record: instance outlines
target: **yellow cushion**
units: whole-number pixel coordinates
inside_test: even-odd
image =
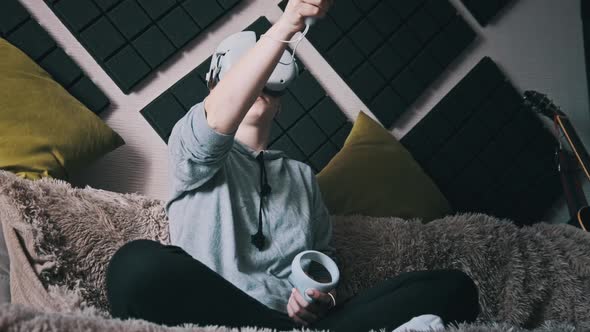
[[[361,111],[342,149],[317,176],[318,181],[326,204],[332,214],[341,215],[359,214],[378,217],[391,216],[406,218],[421,218],[425,221],[436,219],[451,212],[449,203],[434,183],[424,172],[408,151],[383,127]]]
[[[123,139],[99,118],[73,97],[47,73],[23,53],[5,40],[0,38],[0,168],[15,173],[23,178],[36,179],[47,176],[66,179],[68,174],[124,144]]]

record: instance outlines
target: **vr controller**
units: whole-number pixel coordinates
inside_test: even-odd
[[[340,278],[340,272],[335,262],[328,256],[318,251],[308,250],[300,253],[293,259],[291,266],[291,273],[288,279],[293,286],[297,289],[307,302],[312,303],[316,300],[312,298],[305,292],[309,289],[316,289],[325,293],[336,287]],[[302,264],[301,260],[304,258],[322,264],[330,274],[331,278],[331,281],[327,283],[322,283],[315,280],[308,276],[303,270]]]

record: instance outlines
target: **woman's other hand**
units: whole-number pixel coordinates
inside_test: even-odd
[[[287,307],[289,317],[296,322],[305,326],[307,326],[312,323],[325,316],[328,311],[333,307],[333,302],[331,296],[326,293],[321,292],[316,289],[308,290],[308,295],[314,299],[315,299],[314,303],[307,302],[296,288],[293,288]],[[310,291],[314,293],[309,294]]]
[[[334,2],[334,0],[290,0],[287,5],[283,14],[277,23],[283,26],[287,31],[296,32],[303,30],[305,24],[304,22],[306,17],[315,17],[319,18],[324,17],[326,13]],[[351,0],[344,0],[349,1]]]

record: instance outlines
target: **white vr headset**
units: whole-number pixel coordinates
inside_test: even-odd
[[[206,77],[207,82],[209,89],[213,89],[217,83],[221,80],[234,64],[236,64],[239,60],[250,48],[254,47],[257,41],[256,33],[252,31],[244,31],[233,34],[222,41],[212,56],[211,65]],[[298,65],[289,52],[285,50],[280,60],[265,86],[264,91],[271,94],[281,94],[299,74]]]

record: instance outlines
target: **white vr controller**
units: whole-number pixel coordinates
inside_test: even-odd
[[[340,278],[340,272],[335,262],[328,256],[318,251],[310,250],[299,253],[292,262],[291,269],[291,273],[288,279],[304,298],[308,303],[312,303],[316,300],[312,298],[305,292],[309,289],[316,289],[325,293],[336,287]],[[301,259],[309,259],[310,261],[314,261],[323,265],[330,274],[331,278],[331,281],[327,283],[322,283],[315,280],[308,276],[303,270]]]
[[[207,84],[209,89],[213,89],[217,83],[221,80],[230,69],[250,48],[254,47],[257,41],[256,33],[252,31],[243,31],[231,35],[222,41],[216,49],[212,57],[210,68],[206,76]],[[278,93],[282,92],[297,78],[299,71],[297,63],[292,57],[289,51],[285,50],[265,86],[265,90]],[[315,18],[309,17],[305,19],[305,23],[308,27],[312,25],[316,22]]]

